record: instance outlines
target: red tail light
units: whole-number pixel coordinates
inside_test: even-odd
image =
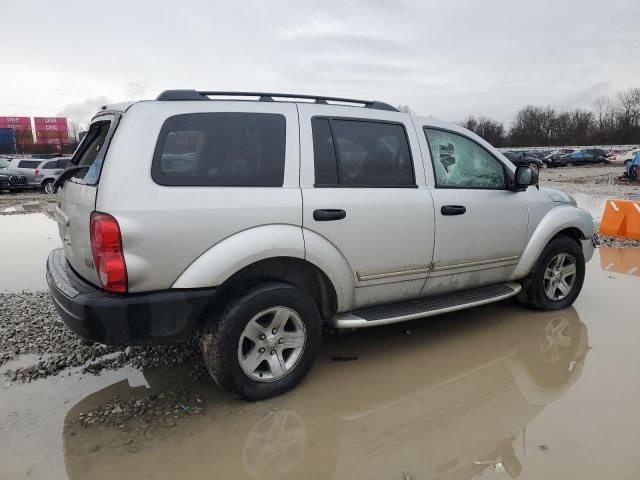
[[[35,176],[38,176],[40,172],[40,170],[41,169],[37,168],[35,170]]]
[[[121,235],[119,226],[115,218],[105,213],[97,212],[92,212],[90,222],[90,236],[94,265],[103,289],[111,292],[122,293],[127,292],[127,274],[122,245]]]

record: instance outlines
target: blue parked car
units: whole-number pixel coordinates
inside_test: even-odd
[[[638,152],[630,163],[626,164],[625,169],[625,176],[631,179],[638,180],[640,173],[640,152]]]

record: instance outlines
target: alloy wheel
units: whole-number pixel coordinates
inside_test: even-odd
[[[278,306],[263,310],[256,315],[248,322],[241,335],[239,340],[237,353],[240,366],[245,375],[257,382],[272,382],[282,378],[293,370],[302,356],[306,341],[306,330],[303,322],[299,315],[292,309],[282,306]]]
[[[545,295],[552,301],[558,301],[563,299],[572,291],[576,277],[576,259],[571,255],[564,253],[559,253],[552,258],[545,270],[543,282]]]

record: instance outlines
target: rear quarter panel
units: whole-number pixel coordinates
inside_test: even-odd
[[[112,142],[102,171],[96,209],[113,215],[120,224],[130,291],[137,292],[170,288],[185,270],[204,253],[225,239],[250,228],[271,225],[289,225],[301,229],[302,201],[298,185],[299,167],[298,121],[295,104],[276,103],[208,101],[192,102],[141,102],[133,105],[123,117]],[[283,187],[256,187],[164,186],[156,184],[151,176],[151,164],[160,129],[167,118],[174,115],[199,112],[253,112],[278,113],[285,116],[287,137],[284,182]]]

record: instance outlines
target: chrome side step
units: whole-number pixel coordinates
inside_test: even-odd
[[[362,309],[336,315],[331,320],[331,324],[336,328],[363,328],[400,322],[414,319],[427,317],[495,302],[517,295],[522,289],[521,285],[515,282],[508,282],[502,284],[487,286],[469,290],[448,293],[404,302]]]

